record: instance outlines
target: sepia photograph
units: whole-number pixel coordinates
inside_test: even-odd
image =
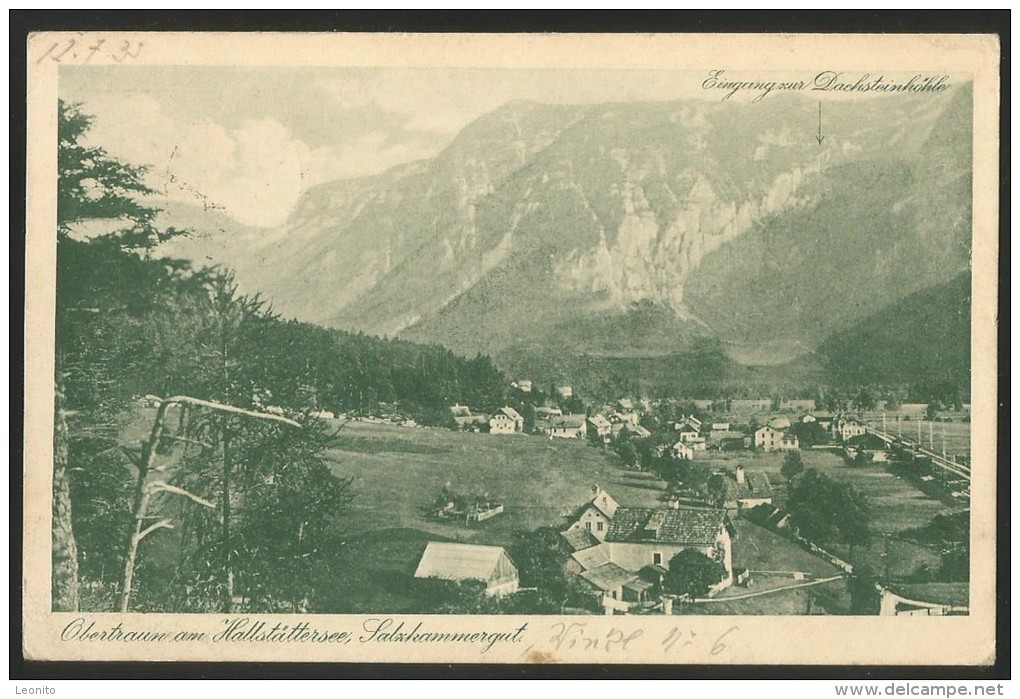
[[[821,37],[539,37],[243,37],[55,34],[30,39],[28,313],[29,333],[27,418],[40,436],[26,458],[26,566],[39,594],[25,601],[25,629],[39,621],[37,651],[47,659],[284,658],[313,645],[334,660],[439,661],[475,653],[479,662],[833,662],[833,648],[813,656],[811,634],[842,623],[855,630],[844,659],[971,664],[994,659],[997,132],[980,129],[997,118],[997,44],[986,37],[937,37],[960,47],[959,54],[937,50],[935,37],[832,37],[833,62]],[[743,41],[767,49],[759,60],[735,53]],[[924,639],[883,649],[899,630]]]

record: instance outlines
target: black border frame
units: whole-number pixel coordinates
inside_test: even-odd
[[[530,665],[334,663],[246,663],[46,662],[25,660],[22,645],[22,511],[23,413],[15,408],[10,423],[10,556],[11,584],[9,678],[29,680],[92,679],[362,679],[366,678],[549,679],[729,679],[970,680],[983,682],[1010,678],[1010,569],[1009,368],[1010,10],[893,11],[861,10],[625,11],[427,11],[423,10],[295,11],[232,10],[144,11],[102,10],[10,10],[10,203],[11,377],[20,397],[24,394],[24,339],[26,159],[27,37],[33,31],[301,31],[526,33],[531,32],[707,33],[936,33],[995,34],[1000,38],[999,269],[998,334],[998,446],[996,624],[996,658],[993,666],[978,666],[750,665]]]

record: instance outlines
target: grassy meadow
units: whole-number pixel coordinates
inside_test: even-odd
[[[415,529],[450,539],[503,546],[511,541],[513,532],[564,524],[568,516],[591,497],[591,486],[598,483],[623,505],[651,507],[660,505],[663,483],[649,474],[623,470],[616,455],[596,448],[581,440],[552,439],[520,435],[496,435],[454,432],[443,428],[409,428],[362,422],[350,422],[340,431],[338,446],[327,455],[336,476],[353,478],[353,498],[339,524],[345,534],[354,535],[386,529]],[[447,482],[457,493],[486,495],[505,504],[504,513],[482,523],[469,525],[431,519],[426,512]]]

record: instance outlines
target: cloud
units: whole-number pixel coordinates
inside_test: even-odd
[[[514,99],[569,103],[678,98],[696,84],[669,71],[609,71],[452,69],[290,68],[211,66],[80,66],[60,72],[60,94],[65,99],[82,102],[84,110],[97,116],[90,140],[129,162],[151,165],[151,185],[172,200],[218,207],[241,223],[269,228],[283,223],[302,191],[325,181],[376,174],[398,164],[435,156],[471,121]]]
[[[278,121],[271,118],[247,120],[229,129],[209,119],[181,121],[166,113],[154,99],[144,95],[91,99],[85,109],[95,115],[94,127],[89,135],[89,142],[104,147],[113,155],[129,162],[149,165],[148,183],[166,198],[220,209],[238,221],[251,226],[270,227],[282,224],[304,189],[334,175],[322,165],[331,161],[329,150],[313,151]]]

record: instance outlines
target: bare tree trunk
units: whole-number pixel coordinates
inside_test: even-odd
[[[223,546],[223,560],[225,575],[224,597],[222,611],[229,614],[233,609],[234,587],[234,580],[231,557],[231,532],[230,521],[232,516],[230,494],[231,484],[230,480],[231,468],[229,450],[230,437],[225,417],[222,440],[222,493],[221,506]]]
[[[62,381],[58,381],[55,393],[52,516],[52,553],[51,603],[53,611],[79,611],[79,597],[77,547],[73,530],[71,495],[68,469],[69,451],[69,441],[64,402],[64,389]]]

